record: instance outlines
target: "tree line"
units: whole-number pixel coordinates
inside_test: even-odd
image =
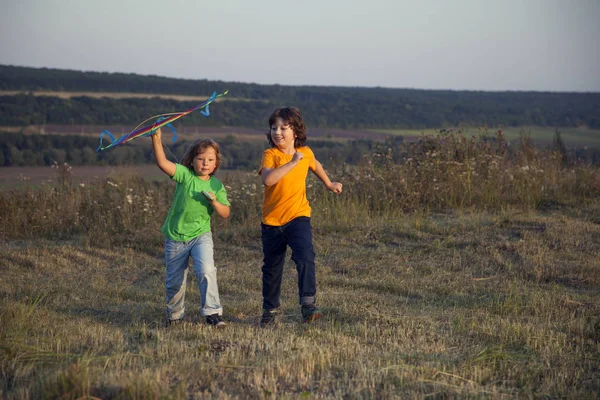
[[[79,135],[27,135],[20,133],[0,133],[0,166],[49,166],[55,163],[61,164],[65,162],[71,165],[128,165],[154,163],[154,157],[150,141],[143,138],[104,151],[96,152],[98,145],[98,139]],[[231,134],[218,142],[222,151],[222,169],[241,169],[250,170],[258,168],[263,152],[268,146],[268,142],[242,141]],[[309,144],[319,159],[342,163],[358,164],[378,143],[373,141],[361,140],[346,142],[337,142],[322,140],[310,140]],[[175,162],[180,161],[191,141],[178,141],[174,144],[168,143],[166,153],[169,159]],[[394,143],[398,144],[402,142],[401,138],[395,138]]]
[[[96,152],[98,139],[77,135],[27,135],[20,133],[0,133],[0,166],[50,166],[56,163],[61,164],[66,162],[70,165],[129,165],[154,163],[154,157],[149,140],[141,138],[121,146],[117,146],[106,151]],[[410,145],[405,144],[402,137],[396,136],[383,141],[353,140],[344,142],[310,139],[307,143],[314,152],[317,158],[326,162],[329,166],[346,164],[359,165],[370,155],[376,153],[393,155],[395,162],[401,162],[401,158],[411,156],[406,152]],[[267,142],[243,141],[231,134],[218,141],[222,151],[222,169],[231,169],[254,170],[258,168],[263,151],[268,147]],[[565,164],[582,163],[600,165],[600,149],[592,148],[584,148],[567,150],[558,131],[551,149],[561,155]],[[169,159],[175,162],[180,161],[191,141],[179,141],[173,144],[168,143],[166,153]],[[495,141],[490,137],[485,140]]]
[[[228,89],[231,97],[241,101],[228,100],[211,107],[212,116],[201,124],[254,127],[264,127],[266,119],[273,108],[285,105],[292,105],[301,108],[309,126],[315,128],[363,129],[367,128],[392,129],[396,128],[417,129],[465,125],[476,126],[518,126],[531,125],[561,127],[586,126],[600,130],[600,93],[512,92],[495,92],[344,87],[263,85],[247,83],[181,79],[132,74],[95,72],[23,67],[0,65],[0,90],[15,90],[25,92],[45,90],[91,92],[123,92],[192,95],[208,95]],[[196,104],[161,98],[143,99],[96,99],[83,96],[69,99],[22,94],[0,97],[0,125],[22,126],[32,124],[135,124],[151,115],[161,112],[182,111]],[[198,115],[181,120],[185,124],[198,124],[202,118]]]

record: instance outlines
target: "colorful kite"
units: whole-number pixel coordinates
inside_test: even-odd
[[[116,140],[114,138],[113,134],[106,130],[103,131],[100,135],[100,145],[96,151],[98,152],[130,141],[138,137],[147,136],[151,135],[158,129],[164,126],[168,126],[172,131],[174,135],[173,142],[175,142],[177,138],[175,130],[172,126],[171,123],[178,119],[191,113],[199,108],[202,115],[206,116],[210,116],[209,104],[228,93],[228,91],[226,91],[218,95],[215,91],[209,99],[184,112],[172,113],[156,115],[147,119],[137,126],[132,132],[123,135]],[[111,141],[109,145],[102,147],[102,140],[105,134],[110,137]],[[152,124],[141,127],[144,123],[158,117],[158,119]],[[206,108],[205,111],[201,109]]]

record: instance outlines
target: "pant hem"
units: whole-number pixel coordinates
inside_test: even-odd
[[[305,297],[300,297],[299,303],[301,304],[299,305],[315,305],[316,303],[316,297],[314,296],[303,296]]]
[[[204,317],[217,314],[217,315],[222,316],[223,312],[223,309],[221,308],[217,308],[219,309],[204,309],[201,311],[201,315]]]

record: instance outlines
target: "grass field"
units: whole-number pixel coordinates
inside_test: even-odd
[[[42,398],[225,398],[442,398],[560,398],[597,399],[600,395],[600,169],[587,165],[563,165],[557,155],[527,148],[512,157],[484,142],[461,139],[428,144],[427,148],[412,147],[408,158],[396,163],[393,154],[373,154],[360,169],[347,166],[332,167],[329,174],[344,183],[344,193],[338,196],[328,193],[311,177],[307,192],[313,206],[314,241],[317,254],[318,300],[326,316],[310,326],[300,322],[294,265],[289,260],[284,274],[281,324],[264,330],[257,326],[261,310],[260,184],[255,173],[221,173],[232,205],[231,219],[213,223],[221,299],[229,326],[221,331],[209,328],[199,316],[199,293],[192,273],[186,295],[186,323],[165,329],[163,239],[159,231],[174,192],[172,182],[147,180],[130,171],[114,170],[112,175],[83,186],[73,182],[67,169],[52,183],[0,192],[0,363],[0,397],[11,399]]]
[[[525,126],[521,127],[502,127],[506,140],[513,141],[518,140],[522,134],[531,138],[538,146],[544,146],[552,143],[557,128],[536,126]],[[600,130],[582,127],[578,128],[561,127],[557,130],[561,133],[561,137],[567,147],[582,147],[586,146],[595,147],[600,147]],[[440,130],[430,129],[421,130],[407,129],[376,129],[375,132],[403,136],[407,138],[417,138],[423,134],[428,135],[435,135]],[[467,128],[462,128],[463,134],[474,136],[485,134],[490,136],[494,136],[494,129],[489,129]]]

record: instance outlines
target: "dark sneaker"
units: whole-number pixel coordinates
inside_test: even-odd
[[[213,314],[206,317],[206,323],[210,325],[214,326],[218,328],[222,328],[226,326],[227,325],[225,321],[221,318],[221,316],[217,314]]]
[[[323,316],[321,312],[317,307],[316,305],[312,304],[310,305],[302,305],[301,310],[302,315],[304,324],[305,323],[311,323],[319,319]]]
[[[263,310],[263,312],[260,323],[260,326],[263,327],[274,325],[277,321],[276,317],[277,315],[276,309],[272,309],[274,310]]]

